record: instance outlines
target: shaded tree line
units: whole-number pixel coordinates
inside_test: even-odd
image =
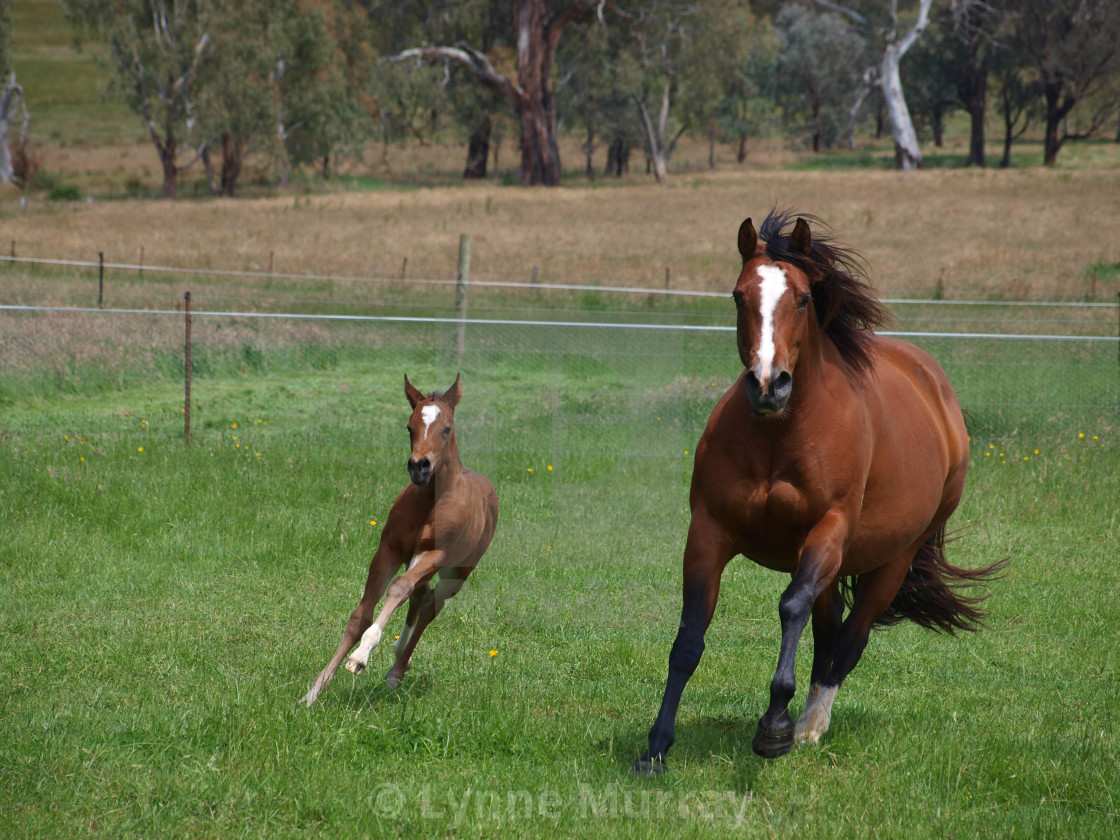
[[[297,166],[313,166],[329,178],[340,156],[368,154],[371,143],[430,143],[454,134],[465,145],[465,178],[485,178],[503,148],[519,159],[518,180],[525,185],[560,183],[559,135],[567,131],[583,138],[586,176],[595,177],[594,156],[604,151],[610,175],[628,171],[632,150],[640,150],[651,175],[664,182],[679,139],[686,135],[708,139],[712,166],[717,143],[733,144],[738,161],[746,159],[751,138],[781,133],[817,151],[853,145],[859,133],[891,134],[899,168],[922,166],[919,135],[939,146],[947,116],[957,110],[970,115],[969,163],[985,166],[985,127],[998,114],[1007,166],[1012,144],[1032,125],[1044,133],[1044,162],[1052,165],[1064,143],[1099,135],[1120,120],[1120,4],[1111,0],[634,0],[60,0],[78,37],[103,43],[114,71],[109,93],[124,100],[143,123],[161,163],[164,196],[175,197],[179,173],[200,166],[213,195],[234,196],[248,155],[267,160],[282,183]]]

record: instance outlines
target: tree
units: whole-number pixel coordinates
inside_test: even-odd
[[[1110,88],[1120,67],[1120,5],[1113,0],[1020,0],[1010,17],[1014,46],[1030,58],[1044,102],[1044,165],[1053,165],[1062,146],[1066,141],[1090,138],[1115,116],[1116,101]],[[1078,104],[1091,101],[1101,95],[1100,105],[1087,114],[1078,128],[1070,128],[1070,114]]]
[[[841,13],[864,31],[873,34],[880,49],[880,61],[865,71],[864,76],[868,84],[874,83],[879,87],[890,119],[896,154],[896,167],[904,170],[921,168],[922,157],[913,123],[906,101],[901,83],[900,64],[902,59],[928,25],[932,0],[916,0],[917,8],[913,23],[900,35],[899,0],[867,0],[861,5],[869,8],[866,15],[850,5],[842,5],[831,0],[815,0],[817,5]]]
[[[197,0],[60,0],[69,20],[79,33],[94,35],[106,43],[116,73],[110,86],[143,121],[159,157],[163,174],[163,197],[175,198],[178,173],[199,159],[195,84],[201,69],[212,55],[207,6]]]
[[[970,116],[970,136],[968,164],[984,167],[985,163],[985,124],[989,78],[995,58],[1003,48],[1000,37],[1005,11],[1006,0],[950,0],[950,29],[955,43],[958,66],[956,81],[958,98]]]
[[[10,125],[14,122],[19,124],[22,137],[21,142],[26,138],[27,126],[30,120],[22,87],[17,81],[16,74],[12,66],[9,47],[10,43],[10,6],[5,3],[0,8],[0,183],[12,183],[14,175],[11,150]]]
[[[557,48],[565,28],[571,24],[587,22],[603,9],[605,2],[594,3],[589,0],[574,0],[565,4],[559,0],[513,0],[511,36],[508,42],[516,49],[516,80],[500,71],[485,52],[465,42],[455,46],[424,46],[399,52],[394,59],[421,58],[425,60],[454,62],[467,70],[482,84],[494,90],[510,102],[518,117],[520,128],[521,160],[519,180],[522,185],[559,185],[561,171],[557,137],[557,113],[552,74]]]
[[[819,10],[791,3],[780,10],[774,21],[780,44],[775,71],[775,98],[782,105],[786,124],[796,133],[807,135],[811,149],[816,153],[852,137],[852,107],[859,99],[864,84],[862,69],[868,60],[867,43],[858,29],[852,27],[839,13]]]

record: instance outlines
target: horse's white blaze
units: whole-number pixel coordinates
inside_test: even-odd
[[[425,424],[425,434],[427,434],[428,429],[440,414],[440,408],[435,405],[426,405],[421,410],[421,416]]]
[[[836,686],[826,688],[815,685],[811,686],[806,705],[796,725],[795,732],[795,737],[798,743],[817,744],[821,736],[828,730],[831,717],[831,709],[838,690]]]
[[[760,265],[756,270],[761,279],[760,290],[760,312],[762,323],[758,354],[758,369],[756,374],[761,385],[765,388],[769,383],[775,353],[773,316],[778,302],[789,286],[784,270],[776,266]]]

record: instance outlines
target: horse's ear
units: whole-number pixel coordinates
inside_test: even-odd
[[[744,220],[739,229],[738,236],[738,249],[744,263],[745,263],[754,256],[758,241],[757,233],[750,218]]]
[[[444,398],[453,410],[456,407],[462,396],[462,384],[461,375],[457,374],[456,380],[449,390],[445,393]]]
[[[790,250],[796,253],[808,256],[812,249],[812,236],[809,224],[802,218],[798,218],[795,224],[794,229],[790,236],[789,245]]]
[[[417,404],[424,399],[423,394],[411,384],[406,374],[404,377],[404,388],[405,394],[412,408],[415,408]]]

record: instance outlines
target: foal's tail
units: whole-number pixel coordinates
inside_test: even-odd
[[[983,627],[984,611],[978,607],[987,597],[987,593],[968,595],[962,591],[1000,577],[1009,561],[1005,558],[989,566],[977,569],[965,569],[953,565],[946,560],[944,550],[946,536],[943,524],[917,552],[898,592],[888,607],[874,622],[874,626],[891,626],[907,618],[925,628],[954,635],[957,630],[973,632]]]

